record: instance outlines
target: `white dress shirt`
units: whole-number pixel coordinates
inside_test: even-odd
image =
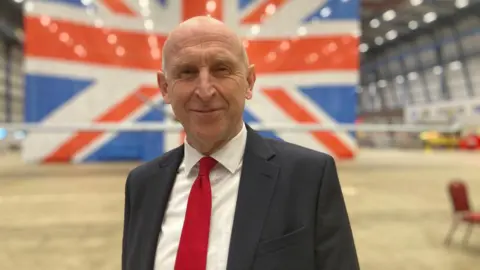
[[[210,176],[212,195],[212,213],[209,237],[209,248],[207,258],[207,270],[226,270],[231,233],[236,204],[243,157],[247,136],[246,128],[244,124],[242,130],[229,142],[223,148],[211,155],[218,163],[212,170]],[[184,159],[180,166],[166,210],[156,252],[155,265],[155,270],[173,270],[186,211],[190,190],[198,174],[198,162],[204,156],[186,142]]]

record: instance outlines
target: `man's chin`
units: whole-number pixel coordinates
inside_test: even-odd
[[[208,153],[210,154],[211,151],[215,151],[219,146],[219,145],[223,145],[226,136],[224,130],[220,129],[213,129],[209,128],[206,131],[206,128],[199,128],[195,130],[192,130],[195,137],[195,145],[193,145],[198,151]]]
[[[210,141],[215,141],[222,137],[225,132],[225,125],[217,122],[199,122],[195,123],[195,127],[190,130],[200,139]]]
[[[203,125],[199,127],[198,127],[195,133],[196,133],[199,138],[202,138],[202,140],[210,140],[214,141],[218,138],[221,138],[223,133],[224,133],[222,128],[210,125]]]

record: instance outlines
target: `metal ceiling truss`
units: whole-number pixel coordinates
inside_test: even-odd
[[[420,57],[415,57],[415,64],[413,69],[407,69],[405,61],[405,53],[398,55],[396,60],[400,65],[400,69],[402,74],[393,74],[389,64],[379,64],[391,49],[399,48],[400,46],[407,47],[407,51],[415,53],[419,53],[418,48],[422,47],[419,43],[419,37],[428,36],[434,41],[433,48],[435,55],[434,65],[444,66],[453,59],[444,59],[442,52],[442,44],[440,41],[444,39],[442,35],[444,29],[450,29],[455,45],[457,60],[464,62],[467,57],[464,46],[461,41],[462,35],[457,27],[461,21],[469,18],[476,17],[480,22],[480,1],[472,4],[467,8],[463,9],[446,16],[440,16],[432,23],[423,25],[419,28],[404,35],[401,35],[394,40],[386,42],[384,45],[372,48],[367,52],[363,54],[362,77],[361,83],[365,86],[383,80],[392,83],[394,78],[398,75],[404,76],[413,71],[417,72],[423,91],[426,103],[431,102],[431,93],[428,82],[425,77],[425,70],[429,68],[420,59]],[[462,69],[463,79],[468,96],[474,96],[474,91],[470,71],[467,64]],[[442,99],[447,100],[451,99],[451,92],[449,88],[447,75],[444,71],[439,77],[440,81],[441,93]],[[393,109],[387,107],[385,101],[385,91],[389,91],[384,87],[379,87],[375,93],[379,96],[382,103],[381,108],[381,112]],[[407,98],[413,102],[413,97],[408,79],[404,80]],[[396,91],[392,95],[395,99],[394,103],[399,101]],[[363,114],[368,112],[362,107]],[[376,97],[371,97],[373,101]],[[362,94],[371,94],[367,92]]]
[[[451,15],[443,17],[439,17],[436,21],[425,25],[419,28],[404,35],[400,35],[399,37],[394,40],[390,41],[386,41],[382,46],[373,47],[369,49],[366,53],[366,60],[368,61],[369,56],[376,56],[381,55],[388,50],[396,47],[399,45],[414,41],[420,36],[426,35],[430,35],[433,37],[438,29],[445,28],[455,29],[455,24],[459,21],[465,19],[466,17],[470,17],[474,16],[480,19],[480,2],[478,3],[473,3],[467,8],[459,10]]]

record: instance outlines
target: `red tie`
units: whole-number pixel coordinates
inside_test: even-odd
[[[205,270],[207,261],[208,243],[210,226],[212,198],[211,193],[211,189],[209,175],[211,170],[218,161],[210,157],[203,157],[200,161],[199,174],[192,187],[190,193],[184,222],[176,259],[175,270]]]

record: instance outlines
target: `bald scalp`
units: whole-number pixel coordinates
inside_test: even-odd
[[[238,35],[230,29],[222,22],[214,18],[207,16],[198,16],[189,19],[181,23],[169,33],[163,47],[162,54],[162,68],[165,75],[167,75],[167,73],[169,62],[169,56],[177,50],[181,49],[182,45],[178,44],[187,37],[194,35],[198,36],[202,35],[205,36],[217,34],[225,35],[230,41],[232,45],[232,52],[239,55],[245,67],[248,68],[249,64],[248,56],[244,47],[242,41]]]

